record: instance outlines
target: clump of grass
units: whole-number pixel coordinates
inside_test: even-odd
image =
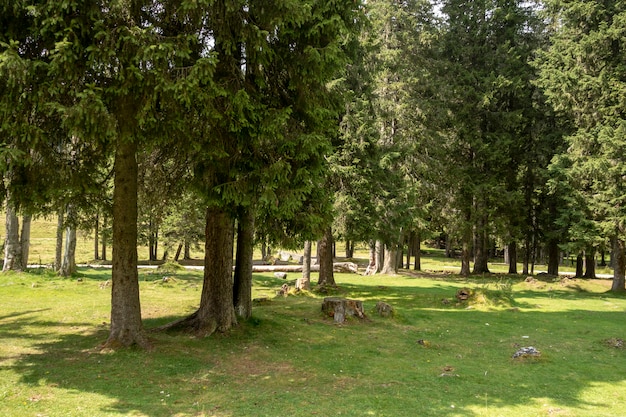
[[[514,305],[513,288],[513,284],[507,280],[501,280],[492,284],[486,283],[479,287],[469,290],[469,296],[464,304],[474,307],[511,307]]]
[[[168,261],[158,266],[157,269],[160,273],[174,273],[182,271],[185,271],[185,267],[174,261]]]

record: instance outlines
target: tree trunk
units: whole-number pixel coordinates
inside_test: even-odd
[[[383,243],[379,240],[378,239],[375,243],[375,257],[376,255],[375,272],[377,273],[381,271],[383,266],[384,260],[384,247]]]
[[[179,258],[183,248],[184,244],[182,243],[180,243],[177,249],[174,259],[174,261],[178,262]]]
[[[559,257],[560,251],[558,245],[558,241],[553,239],[548,240],[548,270],[547,272],[549,275],[558,276],[559,270]]]
[[[107,218],[106,213],[103,217],[102,226],[102,239],[101,237],[102,244],[101,259],[104,261],[108,260],[107,259],[107,240],[108,236],[107,227]]]
[[[385,254],[383,266],[380,274],[393,275],[397,274],[398,270],[398,249],[397,245],[385,245]]]
[[[318,259],[319,263],[319,273],[318,286],[335,286],[336,284],[334,279],[333,260],[332,253],[333,239],[331,227],[327,227],[325,231],[324,235],[318,244],[318,251],[319,255]]]
[[[582,278],[584,274],[584,269],[583,256],[581,252],[579,252],[576,259],[576,270],[575,277],[578,278]]]
[[[253,210],[249,209],[243,209],[238,221],[237,232],[236,259],[234,278],[234,290],[233,288],[234,299],[233,303],[237,316],[247,319],[250,318],[252,311],[252,277],[255,216]]]
[[[487,220],[483,215],[479,220],[477,226],[476,238],[475,253],[475,259],[473,271],[474,274],[490,273],[488,266],[489,255],[488,242],[489,242],[487,226]]]
[[[527,236],[524,242],[523,265],[523,270],[522,274],[527,275],[529,274],[530,254],[531,250],[531,242],[529,237]]]
[[[15,209],[9,200],[6,209],[6,228],[5,251],[3,271],[23,271],[22,258],[22,247],[19,234],[19,219]]]
[[[95,219],[94,243],[94,260],[99,260],[99,215],[97,212]]]
[[[76,244],[76,227],[71,223],[66,227],[65,240],[65,246],[63,258],[59,274],[65,277],[69,277],[76,272],[75,254]]]
[[[415,236],[415,232],[411,231],[407,240],[406,264],[405,269],[410,269],[411,265],[411,257],[413,256],[414,246]]]
[[[461,270],[460,274],[464,276],[469,276],[470,274],[471,247],[471,233],[465,233],[463,237],[462,245],[461,262]]]
[[[421,271],[421,234],[418,230],[415,235],[413,250],[414,254],[414,270],[419,271]]]
[[[308,239],[304,244],[303,267],[302,273],[302,277],[304,281],[304,289],[310,289],[310,280],[311,266],[311,262],[312,242]]]
[[[373,240],[369,244],[369,261],[365,271],[365,275],[374,275],[376,272],[376,261],[377,257],[376,254],[376,244]]]
[[[345,246],[346,258],[349,259],[353,258],[354,252],[354,243],[355,242],[348,240],[345,241]]]
[[[595,248],[589,248],[585,253],[585,269],[584,278],[592,279],[596,279],[595,262]]]
[[[217,332],[226,332],[237,324],[233,301],[232,269],[233,247],[233,220],[228,213],[219,207],[211,207],[207,209],[205,235],[204,278],[200,306],[197,312],[193,327],[197,332],[208,335]]]
[[[57,219],[56,239],[55,254],[55,262],[54,267],[56,272],[60,272],[63,258],[64,231],[65,226],[64,223],[64,209],[62,208],[58,210]]]
[[[191,260],[190,249],[191,251],[191,246],[189,241],[187,240],[185,240],[184,244],[184,248],[183,259],[186,260]]]
[[[114,167],[113,218],[113,241],[111,314],[110,335],[102,347],[109,348],[129,347],[135,345],[148,349],[150,345],[142,325],[137,266],[137,190],[138,168],[136,157],[137,147],[128,134],[122,132],[118,140],[115,156]],[[121,129],[125,128],[123,120]]]
[[[622,292],[626,291],[626,281],[625,277],[626,267],[626,252],[624,240],[615,237],[612,239],[613,247],[613,251],[612,255],[614,271],[611,292]]]
[[[517,244],[515,241],[511,241],[507,246],[508,261],[509,267],[508,273],[511,274],[516,274],[518,273],[517,268]]]
[[[23,269],[27,269],[29,259],[30,237],[31,231],[31,227],[32,215],[24,215],[22,219],[22,229],[20,239],[21,250],[22,256],[21,255]]]
[[[234,297],[233,288],[233,231],[234,227],[232,218],[226,211],[216,205],[206,209],[204,277],[199,309],[189,316],[159,328],[159,330],[179,329],[192,332],[199,336],[207,336],[217,332],[228,332],[237,322],[233,301]]]
[[[158,250],[158,227],[152,219],[150,219],[149,224],[149,229],[148,233],[149,239],[149,261],[156,261],[158,258],[157,254]]]

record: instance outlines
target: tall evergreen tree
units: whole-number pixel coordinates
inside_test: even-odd
[[[554,31],[550,46],[539,54],[537,64],[541,71],[540,85],[545,91],[556,111],[568,118],[576,129],[567,138],[569,146],[566,156],[566,174],[574,187],[582,198],[588,211],[584,217],[595,224],[596,228],[613,243],[614,271],[612,291],[625,291],[624,266],[626,262],[624,251],[626,236],[626,192],[624,176],[626,142],[623,135],[626,130],[626,97],[624,35],[626,31],[626,7],[622,1],[607,1],[599,2],[550,0],[545,2],[547,15]]]
[[[515,184],[524,142],[532,133],[531,125],[533,101],[531,83],[533,72],[528,61],[537,43],[533,38],[541,35],[536,28],[538,21],[534,15],[534,9],[526,2],[515,0],[483,0],[472,2],[450,0],[444,2],[442,10],[446,17],[445,33],[442,51],[444,82],[442,88],[450,116],[447,149],[449,171],[455,209],[460,222],[460,233],[463,246],[462,261],[462,274],[470,274],[470,249],[474,249],[474,273],[488,272],[489,239],[493,232],[495,210],[517,200],[518,190]]]

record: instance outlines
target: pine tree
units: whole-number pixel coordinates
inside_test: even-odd
[[[614,272],[612,291],[625,291],[624,264],[624,250],[626,235],[624,210],[626,191],[623,179],[625,174],[624,168],[626,144],[623,138],[626,127],[624,105],[626,94],[623,37],[626,32],[624,3],[617,1],[593,2],[556,0],[546,2],[546,11],[553,29],[550,46],[538,54],[537,63],[541,71],[540,85],[544,90],[555,110],[570,121],[573,131],[568,137],[568,152],[564,156],[567,178],[584,204],[584,218],[592,229],[600,230],[600,236],[610,240],[613,244]],[[592,244],[583,234],[577,222],[573,222],[570,231],[577,240]]]

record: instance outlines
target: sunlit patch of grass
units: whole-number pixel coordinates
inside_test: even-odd
[[[337,324],[320,312],[324,295],[316,292],[317,274],[312,275],[313,291],[276,298],[276,292],[285,282],[292,286],[299,274],[289,274],[285,281],[267,273],[253,274],[253,297],[268,297],[269,302],[254,304],[252,318],[241,322],[232,332],[199,339],[186,334],[149,332],[156,348],[152,353],[132,349],[103,353],[93,349],[107,338],[110,314],[110,268],[87,269],[70,278],[60,278],[42,269],[23,274],[8,273],[0,276],[0,414],[14,416],[50,415],[133,416],[283,416],[338,415],[409,416],[518,416],[522,415],[617,416],[622,412],[626,380],[617,365],[625,359],[626,351],[617,345],[626,337],[622,324],[626,298],[606,293],[607,281],[542,278],[526,282],[526,277],[480,276],[462,277],[453,274],[404,272],[396,276],[362,276],[354,274],[336,274],[337,287],[332,295],[362,300],[368,320]],[[140,270],[141,305],[145,326],[148,330],[193,312],[199,303],[203,272]],[[454,298],[460,288],[469,288],[485,297],[485,303],[468,308]],[[519,348],[534,345],[542,357],[518,361],[511,357]],[[390,304],[397,313],[392,317],[378,317],[374,307],[379,300]]]

